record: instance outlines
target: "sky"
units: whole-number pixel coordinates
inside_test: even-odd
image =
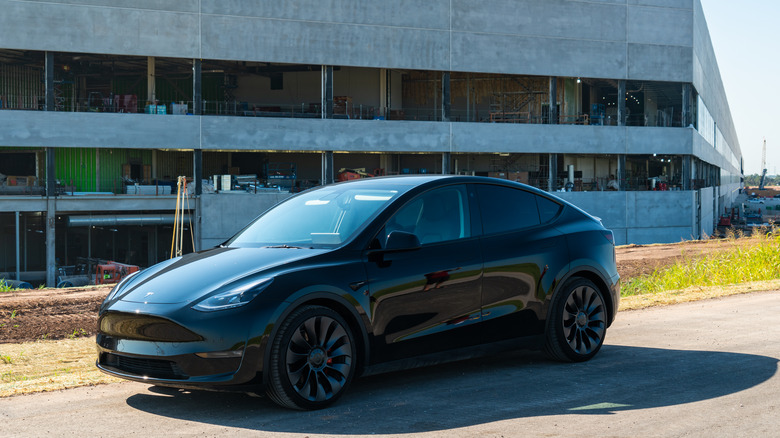
[[[780,86],[780,0],[701,0],[704,12],[743,156],[745,174],[760,174],[762,144],[765,137],[767,144],[767,164],[768,174],[775,175],[780,171]]]

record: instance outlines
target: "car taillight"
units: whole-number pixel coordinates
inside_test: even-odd
[[[610,230],[604,230],[603,233],[604,237],[614,245],[614,236],[612,231]]]

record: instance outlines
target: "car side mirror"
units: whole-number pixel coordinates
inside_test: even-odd
[[[396,252],[414,250],[421,248],[421,244],[418,238],[415,234],[403,231],[395,230],[388,235],[384,249],[385,252]]]

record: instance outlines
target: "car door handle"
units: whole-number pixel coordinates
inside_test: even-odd
[[[349,286],[353,291],[357,291],[368,283],[367,281],[357,281],[359,282],[354,282],[349,284]]]

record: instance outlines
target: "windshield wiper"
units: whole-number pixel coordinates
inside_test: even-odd
[[[305,247],[297,246],[293,246],[285,244],[281,244],[283,245],[266,246],[263,248],[274,248],[293,249],[305,249]]]

